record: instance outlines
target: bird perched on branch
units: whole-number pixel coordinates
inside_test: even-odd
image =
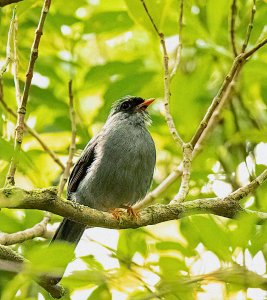
[[[139,97],[127,96],[115,102],[103,128],[94,138],[90,140],[72,171],[68,182],[67,195],[68,199],[90,207],[96,209],[104,211],[111,211],[117,208],[123,208],[127,207],[131,213],[131,206],[144,198],[150,186],[152,181],[156,158],[155,146],[152,138],[146,127],[150,124],[150,119],[146,109],[155,99],[151,99],[145,100]],[[86,227],[85,225],[64,218],[51,241],[66,241],[77,245]],[[58,283],[63,276],[53,279],[53,284]]]

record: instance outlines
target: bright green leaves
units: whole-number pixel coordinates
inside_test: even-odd
[[[36,274],[36,275],[48,272],[52,274],[61,274],[69,262],[74,259],[74,246],[67,243],[56,243],[51,245],[48,247],[47,245],[43,246],[37,245],[32,247],[26,251],[25,256],[30,262],[26,267],[30,273]]]
[[[155,1],[151,0],[148,0],[144,1],[150,14],[159,30],[161,30],[164,23],[166,16],[167,18],[167,13],[170,6],[171,0],[157,0]],[[148,30],[154,32],[155,30],[152,25],[150,20],[147,15],[145,11],[141,1],[137,0],[125,0],[126,3],[130,13],[135,21],[139,23],[143,26]]]
[[[227,22],[227,17],[229,13],[229,10],[231,2],[230,0],[222,0],[218,1],[208,0],[206,4],[207,27],[213,39],[218,41],[218,43],[220,39],[220,35],[218,34],[221,30],[221,26],[223,25],[223,22]]]
[[[66,163],[71,134],[69,114],[67,83],[71,76],[74,80],[74,99],[77,116],[77,154],[81,151],[93,134],[97,133],[105,121],[113,102],[128,93],[146,98],[154,97],[158,99],[149,110],[154,124],[150,128],[157,147],[157,165],[153,187],[162,181],[181,161],[181,151],[175,147],[163,116],[164,111],[162,101],[164,93],[163,74],[163,59],[158,36],[140,0],[111,1],[107,0],[80,0],[65,2],[58,0],[52,6],[45,26],[35,71],[34,82],[31,88],[26,117],[30,126],[35,129],[46,144]],[[104,260],[90,256],[82,257],[83,265],[76,261],[73,273],[62,281],[71,291],[89,289],[88,299],[108,300],[116,297],[114,290],[127,294],[128,298],[138,300],[157,295],[168,300],[177,299],[190,300],[198,296],[200,283],[189,282],[189,276],[203,272],[204,265],[208,267],[207,256],[218,267],[226,263],[232,265],[245,253],[253,260],[257,256],[267,258],[266,240],[267,230],[266,224],[259,224],[250,216],[230,221],[219,217],[193,216],[179,221],[179,239],[171,235],[168,226],[164,234],[159,234],[160,224],[155,230],[155,236],[150,235],[148,229],[123,230],[109,253],[115,263],[107,268]],[[218,180],[235,188],[243,174],[236,172],[249,156],[254,153],[258,163],[255,167],[257,175],[264,169],[265,150],[255,151],[258,143],[266,142],[267,119],[266,115],[267,93],[266,52],[262,48],[245,66],[239,79],[233,99],[233,106],[226,105],[225,110],[203,147],[203,151],[194,161],[191,175],[189,200],[207,196],[214,196],[214,182]],[[170,109],[178,131],[186,141],[190,139],[218,90],[232,62],[232,53],[229,35],[230,0],[200,1],[184,1],[183,31],[182,36],[183,48],[180,65],[171,83]],[[26,296],[31,276],[47,271],[58,272],[73,258],[73,250],[66,245],[56,245],[48,250],[42,247],[45,241],[41,238],[25,242],[19,246],[19,251],[33,262],[26,265],[23,279],[19,276],[7,286],[7,282],[12,276],[4,270],[0,271],[0,289],[10,290],[9,297],[13,298],[19,288]],[[61,170],[30,134],[26,132],[17,175],[17,183],[25,188],[52,186],[58,183]],[[159,30],[165,34],[171,72],[176,54],[179,11],[179,1],[169,0],[145,0],[149,12]],[[30,0],[18,3],[19,29],[18,33],[19,75],[21,90],[24,84],[30,50],[42,3]],[[0,128],[0,184],[3,186],[13,147],[13,134],[14,120],[1,105]],[[11,233],[31,227],[42,219],[44,213],[27,210],[21,212],[4,210],[0,211],[0,231]],[[237,1],[236,40],[238,50],[240,50],[248,25],[252,1]],[[267,8],[265,1],[257,1],[257,10],[249,48],[265,36],[264,30]],[[1,9],[0,44],[0,63],[5,60],[7,34],[12,10],[12,6]],[[259,188],[253,198],[244,199],[240,204],[251,209],[266,211],[267,190],[266,185]],[[5,101],[16,111],[13,75],[8,68],[3,78]],[[181,181],[177,181],[156,200],[168,203],[177,192]],[[227,297],[232,297],[231,288],[240,289],[232,280]]]
[[[101,284],[103,285],[99,285],[96,289],[95,288],[91,295],[86,299],[89,300],[100,300],[98,299],[105,300],[112,300],[112,296],[110,291],[106,285],[105,284]]]
[[[148,251],[146,239],[146,235],[143,231],[142,229],[137,230],[135,229],[129,229],[121,232],[117,248],[117,256],[121,263],[126,265],[130,263],[135,253],[140,253],[143,257],[144,255],[145,258],[148,253]]]
[[[92,15],[90,19],[90,22],[86,23],[84,30],[85,33],[93,33],[97,34],[109,32],[114,32],[118,33],[126,30],[131,28],[133,24],[133,22],[129,17],[127,12],[125,11],[112,11],[108,12],[103,12]]]
[[[101,65],[96,65],[91,68],[87,73],[85,76],[85,79],[88,83],[90,87],[97,87],[100,85],[104,85],[109,84],[113,81],[112,80],[113,77],[121,79],[121,78],[126,77],[136,72],[141,71],[144,67],[142,60],[134,60],[129,62],[121,61],[111,61]]]

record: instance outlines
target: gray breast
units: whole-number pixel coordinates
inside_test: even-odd
[[[136,202],[144,198],[151,184],[154,170],[156,155],[154,143],[144,123],[133,116],[133,119],[116,119],[109,121],[103,129],[99,137],[97,145],[95,149],[95,157],[94,161],[88,170],[87,174],[79,186],[75,196],[77,201],[94,208],[102,210],[107,210],[129,204],[132,205]]]

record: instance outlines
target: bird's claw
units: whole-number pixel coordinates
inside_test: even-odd
[[[122,221],[123,217],[124,210],[120,208],[115,208],[110,211],[110,212],[115,219],[120,222]]]
[[[124,219],[125,215],[125,209],[128,215],[129,216],[135,219],[138,219],[139,217],[139,211],[131,206],[127,205],[123,205],[122,208],[115,208],[110,211],[114,218],[120,222]]]
[[[123,206],[126,210],[129,216],[130,216],[135,219],[138,219],[140,217],[139,212],[136,208],[135,210],[132,206],[127,205],[123,205]]]

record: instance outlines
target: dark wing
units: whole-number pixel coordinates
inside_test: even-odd
[[[75,192],[77,189],[80,183],[85,176],[87,172],[88,169],[92,163],[95,157],[95,155],[94,150],[97,143],[97,141],[98,135],[91,140],[90,141],[85,148],[81,156],[75,165],[70,175],[67,190],[67,198],[69,199],[71,198],[71,194]]]

